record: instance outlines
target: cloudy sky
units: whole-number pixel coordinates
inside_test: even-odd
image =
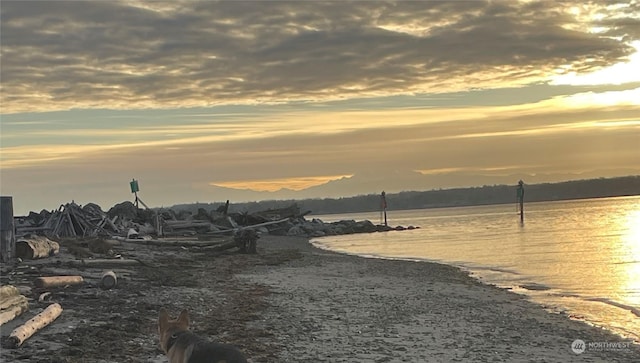
[[[640,174],[640,1],[623,1],[293,1],[124,1],[2,1],[0,8],[1,91],[0,178],[2,195],[13,195],[16,214],[55,208],[72,200],[82,204],[94,201],[106,208],[131,197],[128,183],[133,177],[140,181],[141,198],[152,207],[187,202],[243,201],[284,197],[326,197],[516,182],[521,177],[528,183]]]

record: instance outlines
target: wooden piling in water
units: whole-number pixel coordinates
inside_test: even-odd
[[[523,223],[524,221],[524,183],[521,179],[518,183],[517,191],[517,195],[519,206],[520,218],[520,222]]]

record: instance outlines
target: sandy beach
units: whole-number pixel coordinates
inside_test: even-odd
[[[621,339],[602,330],[557,314],[552,314],[526,300],[520,295],[480,283],[453,267],[431,263],[370,259],[331,253],[311,247],[306,241],[285,240],[278,243],[266,242],[267,248],[295,249],[303,253],[301,258],[278,267],[258,267],[254,273],[238,275],[242,279],[269,286],[273,293],[267,298],[271,305],[256,324],[275,327],[276,340],[284,346],[279,359],[284,362],[365,362],[538,361],[542,362],[597,361],[637,361],[640,357],[640,349],[627,343],[621,351],[587,351],[578,355],[571,350],[571,343],[578,338],[586,342],[621,342]]]
[[[102,267],[74,267],[64,245],[59,256],[3,268],[1,283],[19,285],[31,300],[31,311],[2,328],[3,339],[18,324],[53,302],[58,302],[65,309],[61,317],[17,349],[2,349],[2,362],[167,362],[158,347],[156,324],[158,309],[164,305],[175,315],[184,307],[191,311],[194,331],[209,338],[237,345],[255,362],[450,362],[454,361],[527,362],[592,362],[607,361],[630,362],[640,360],[640,348],[602,329],[549,312],[509,291],[482,284],[454,267],[430,263],[370,259],[334,253],[313,247],[306,238],[263,236],[259,241],[258,255],[224,254],[214,253],[202,248],[166,247],[127,243],[113,248],[124,257],[140,259],[141,265],[113,269],[120,278],[116,289],[102,290],[95,285]],[[85,275],[86,285],[54,290],[47,301],[37,302],[39,291],[26,289],[38,275],[74,273]],[[579,338],[587,344],[585,351],[578,355],[571,350],[571,343]]]

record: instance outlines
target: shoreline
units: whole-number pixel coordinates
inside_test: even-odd
[[[574,308],[575,304],[553,302],[562,299],[574,299],[583,305],[588,303],[604,305],[603,308],[610,309],[614,308],[640,318],[640,310],[634,307],[606,299],[596,298],[589,298],[573,295],[566,295],[560,292],[555,292],[555,299],[541,297],[540,293],[547,293],[558,289],[535,281],[529,281],[519,284],[500,284],[501,279],[488,279],[486,273],[480,272],[487,270],[423,258],[397,257],[391,257],[373,254],[369,255],[352,253],[332,250],[321,242],[313,243],[317,237],[312,237],[308,240],[312,247],[325,251],[356,257],[386,260],[437,264],[450,266],[458,269],[473,279],[485,285],[499,288],[523,296],[528,300],[544,309],[549,313],[562,315],[572,320],[583,322],[591,326],[609,331],[622,339],[630,340],[636,345],[640,346],[640,331],[636,332],[612,327],[593,319],[584,316],[585,312]],[[504,270],[496,269],[490,269],[494,272],[504,272]],[[511,274],[516,272],[506,271]]]
[[[301,258],[275,267],[256,267],[253,272],[239,275],[240,279],[267,286],[275,292],[266,299],[271,303],[261,323],[265,326],[279,326],[277,340],[283,343],[281,361],[303,362],[322,361],[334,362],[443,361],[467,360],[472,361],[513,361],[552,360],[569,361],[602,360],[633,361],[640,357],[640,347],[607,330],[547,310],[523,296],[496,286],[483,283],[457,267],[433,262],[370,258],[331,251],[315,247],[309,239],[272,241],[270,237],[262,242],[267,250],[296,249],[302,254]],[[577,339],[593,345],[580,355],[572,352],[571,345]],[[624,348],[615,350],[603,350],[608,342]]]

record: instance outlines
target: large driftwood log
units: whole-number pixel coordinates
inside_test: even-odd
[[[145,244],[150,245],[172,247],[203,247],[216,246],[224,244],[230,241],[227,239],[221,239],[217,241],[202,241],[184,240],[176,239],[174,240],[151,240],[141,241]]]
[[[55,303],[48,306],[45,310],[28,321],[24,324],[12,331],[7,341],[9,346],[16,348],[23,344],[25,341],[38,331],[45,327],[55,320],[62,312],[62,308],[59,304]]]
[[[168,228],[174,229],[195,228],[211,228],[212,224],[212,223],[204,221],[190,221],[178,220],[174,221],[172,220],[168,220],[164,222]]]
[[[132,259],[85,259],[78,261],[71,261],[71,265],[90,266],[114,265],[117,266],[128,266],[137,265],[141,263],[140,261]]]
[[[22,295],[17,295],[10,298],[2,302],[2,309],[0,309],[0,326],[14,319],[19,316],[25,312],[29,309],[28,299]]]
[[[229,241],[221,244],[217,244],[212,246],[206,247],[207,250],[218,251],[222,251],[238,247],[238,243],[234,240]]]
[[[41,288],[47,288],[63,286],[71,285],[75,285],[82,284],[84,280],[83,280],[82,276],[51,276],[47,277],[40,277],[35,279],[34,283],[36,287]]]
[[[289,221],[290,218],[283,218],[283,219],[272,221],[265,222],[251,225],[242,227],[237,226],[239,227],[232,229],[227,229],[215,231],[208,232],[205,234],[209,235],[224,234],[228,234],[233,233],[240,230],[255,229],[255,228],[267,226],[279,224]]]
[[[44,258],[58,254],[60,247],[58,243],[50,240],[48,238],[40,236],[33,236],[31,237],[18,239],[16,242],[16,256],[23,259],[35,259]]]
[[[258,233],[254,230],[250,229],[244,229],[236,232],[233,239],[221,244],[219,244],[207,248],[214,251],[222,251],[234,248],[238,248],[241,253],[250,253],[254,254],[257,253],[257,240],[259,237]]]

